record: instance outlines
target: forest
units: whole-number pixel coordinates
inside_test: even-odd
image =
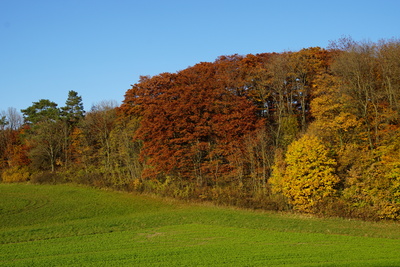
[[[163,73],[153,76],[144,76],[127,90],[122,105],[111,101],[103,101],[84,111],[82,99],[78,92],[70,90],[63,107],[47,99],[41,99],[19,112],[14,107],[0,113],[0,178],[3,183],[19,182],[42,183],[76,183],[99,187],[153,194],[191,201],[203,201],[246,208],[296,212],[310,214],[370,220],[400,220],[400,40],[392,39],[375,42],[359,41],[346,37],[331,42],[328,48],[313,47],[288,52],[220,56],[213,62],[202,62],[175,73]]]

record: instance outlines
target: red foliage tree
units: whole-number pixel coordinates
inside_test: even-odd
[[[25,132],[30,126],[26,126],[18,130],[9,130],[9,136],[8,141],[5,147],[4,157],[3,159],[5,163],[3,167],[16,167],[29,165],[31,161],[28,157],[28,152],[30,148],[29,144],[23,141],[22,138]]]
[[[223,180],[235,171],[234,159],[244,150],[242,137],[256,129],[261,124],[256,115],[256,107],[244,95],[240,95],[226,87],[226,71],[224,64],[214,63],[201,63],[174,74],[166,73],[150,78],[145,76],[127,92],[121,111],[127,115],[135,114],[142,116],[141,125],[134,137],[144,141],[144,147],[142,151],[142,158],[147,166],[147,175],[168,175],[188,179],[196,179],[198,184],[213,183]]]

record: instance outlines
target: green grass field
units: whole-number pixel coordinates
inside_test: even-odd
[[[52,185],[0,184],[0,266],[214,266],[400,266],[400,223],[377,223],[338,219],[321,219],[297,215],[238,210],[204,205],[187,204],[169,200],[162,200],[157,198],[69,185]]]

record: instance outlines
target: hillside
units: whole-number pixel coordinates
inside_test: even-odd
[[[322,219],[282,213],[259,212],[231,209],[206,205],[198,205],[140,195],[100,190],[86,187],[69,185],[45,185],[39,186],[23,184],[0,184],[0,266],[52,266],[56,265],[71,266],[197,266],[246,266],[286,265],[307,266],[398,266],[400,262],[398,252],[400,248],[400,232],[398,223],[377,223],[338,219]]]

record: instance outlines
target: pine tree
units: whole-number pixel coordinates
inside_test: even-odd
[[[67,120],[68,123],[74,124],[78,122],[79,120],[83,118],[85,113],[82,101],[82,97],[77,95],[79,94],[75,91],[71,90],[68,94],[68,97],[66,101],[65,106],[61,108],[61,112],[63,117]]]

